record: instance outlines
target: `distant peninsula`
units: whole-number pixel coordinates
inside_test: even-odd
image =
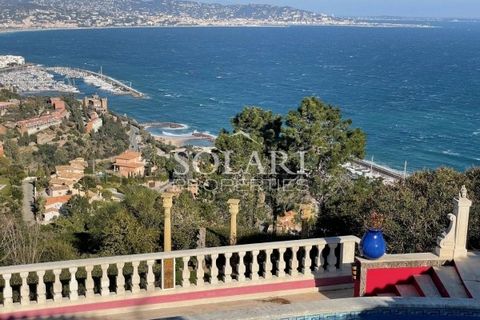
[[[188,26],[300,26],[304,25],[321,26],[352,26],[375,27],[429,27],[425,25],[375,22],[341,18],[288,7],[256,4],[238,5],[226,5],[179,0],[154,0],[150,1],[138,0],[110,1],[80,0],[73,1],[59,0],[21,0],[17,1],[0,1],[0,32],[26,30],[98,28],[133,27]]]

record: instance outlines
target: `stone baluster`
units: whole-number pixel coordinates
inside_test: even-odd
[[[29,290],[30,292],[29,287],[27,281],[27,280],[29,273],[27,272],[21,272],[20,275],[22,282],[22,284],[20,290],[20,297],[21,305],[29,305],[30,303]]]
[[[76,278],[76,273],[78,269],[77,267],[70,267],[69,270],[71,277],[69,285],[69,297],[71,301],[75,301],[78,300],[78,282]]]
[[[251,280],[258,280],[259,278],[259,250],[256,250],[252,251],[252,258],[251,275]]]
[[[147,274],[146,278],[147,282],[147,291],[154,291],[155,289],[155,275],[153,269],[153,265],[155,264],[155,260],[148,260],[147,263]]]
[[[56,302],[58,302],[62,300],[62,284],[60,280],[60,275],[62,271],[62,269],[54,269],[53,272],[54,276],[53,293],[53,300]]]
[[[217,284],[218,282],[219,268],[218,270],[217,264],[218,254],[212,254],[211,257],[212,263],[211,261],[210,275],[211,273],[210,284]]]
[[[108,272],[109,264],[102,264],[101,267],[102,271],[101,282],[100,281],[101,289],[101,296],[109,296],[110,292],[109,290],[110,282],[108,276]]]
[[[228,283],[232,282],[232,276],[233,270],[231,265],[231,261],[232,253],[225,253],[225,257],[224,276],[224,283]]]
[[[86,272],[87,276],[85,283],[85,287],[86,291],[85,294],[86,298],[93,298],[95,294],[94,289],[94,282],[92,273],[93,271],[94,266],[92,265],[90,265],[85,267]]]
[[[290,266],[291,266],[290,275],[292,276],[296,276],[298,275],[298,271],[299,263],[297,255],[300,248],[298,247],[292,247],[292,256]]]
[[[310,254],[313,246],[309,245],[306,245],[305,247],[304,245],[305,255],[303,259],[303,263],[302,264],[303,268],[302,270],[304,275],[308,275],[311,274],[311,268],[312,262]]]
[[[12,274],[3,274],[2,276],[4,280],[5,284],[5,286],[3,290],[3,303],[5,307],[9,306],[13,304],[13,291],[10,282],[10,280],[12,276]]]
[[[183,288],[187,288],[190,287],[190,272],[188,264],[190,260],[190,259],[189,255],[188,257],[183,257],[182,259],[183,263],[182,276],[182,286]]]
[[[318,245],[317,246],[318,250],[318,254],[316,258],[315,265],[315,271],[319,273],[323,273],[325,271],[324,268],[324,262],[323,251],[325,248],[325,244],[320,244]]]
[[[246,254],[246,252],[239,252],[238,254],[239,258],[238,265],[238,282],[244,282],[246,278],[245,276],[246,270],[245,261],[244,263],[244,258]]]
[[[286,251],[286,248],[280,248],[279,251],[279,259],[277,262],[278,271],[277,272],[277,277],[281,278],[285,277],[286,261],[285,263],[284,255]]]
[[[354,261],[355,257],[355,244],[357,244],[353,241],[349,241],[341,244],[340,251],[340,267],[342,271],[344,271],[351,270],[351,266]]]
[[[204,264],[205,257],[204,255],[201,255],[197,256],[197,261],[196,276],[197,280],[196,285],[199,286],[203,286],[205,281],[204,280],[205,273]]]
[[[330,249],[330,251],[327,258],[327,270],[328,272],[332,272],[336,270],[337,256],[336,258],[335,249],[336,249],[338,244],[334,243],[329,243],[328,245]]]
[[[265,249],[266,258],[264,266],[265,273],[264,274],[264,278],[267,279],[271,279],[272,277],[272,268],[273,270],[272,259],[271,261],[273,250],[271,249],[267,249],[266,251]]]
[[[38,280],[37,293],[37,302],[40,306],[41,305],[46,303],[46,286],[44,280],[44,276],[46,272],[43,270],[39,271],[37,271]]]
[[[139,261],[134,261],[133,263],[132,261],[133,271],[131,279],[132,281],[132,286],[131,291],[133,294],[138,293],[140,290],[140,277],[138,271],[138,267],[140,263]]]
[[[117,278],[117,284],[116,293],[117,295],[121,295],[125,294],[125,277],[123,273],[124,263],[122,262],[118,263],[117,264],[117,273],[118,271]]]

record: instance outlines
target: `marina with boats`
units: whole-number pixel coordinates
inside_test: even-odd
[[[21,93],[57,92],[62,93],[78,93],[80,92],[75,83],[75,80],[82,80],[85,84],[93,86],[107,92],[117,95],[130,95],[137,98],[141,98],[145,96],[143,93],[133,88],[131,83],[127,84],[104,74],[102,69],[98,72],[77,68],[56,66],[54,67],[47,67],[27,63],[0,68],[0,86]]]
[[[145,97],[143,93],[133,88],[131,84],[126,84],[122,82],[104,74],[103,73],[102,68],[99,73],[92,71],[78,68],[62,67],[49,67],[45,69],[49,72],[54,73],[63,76],[67,79],[82,79],[87,84],[92,85],[101,89],[108,92],[119,95],[131,95],[138,98]]]

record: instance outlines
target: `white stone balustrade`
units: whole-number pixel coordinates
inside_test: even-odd
[[[72,302],[80,303],[84,301],[90,303],[96,299],[133,296],[139,294],[172,290],[189,290],[202,287],[228,287],[247,282],[258,283],[293,278],[304,278],[345,276],[351,272],[347,266],[354,262],[356,244],[360,243],[359,238],[352,236],[310,239],[208,248],[191,250],[120,256],[27,265],[0,267],[0,292],[4,294],[0,304],[0,310],[51,303],[58,304]],[[177,267],[174,271],[177,286],[173,289],[164,289],[160,287],[162,276],[161,261],[165,259],[175,259]]]

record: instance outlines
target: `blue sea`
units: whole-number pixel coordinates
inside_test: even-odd
[[[25,32],[0,34],[0,54],[16,54],[25,56],[28,61],[49,66],[73,66],[97,71],[102,67],[104,73],[121,80],[130,81],[135,88],[147,94],[147,100],[124,96],[111,96],[102,92],[97,93],[110,96],[110,108],[119,113],[131,116],[140,122],[167,121],[183,123],[190,127],[186,130],[171,133],[181,134],[191,130],[207,131],[215,135],[222,128],[230,128],[230,119],[246,105],[261,106],[283,114],[297,106],[303,97],[313,95],[341,108],[345,117],[353,119],[353,126],[362,128],[368,135],[368,158],[397,169],[403,169],[404,162],[408,160],[408,170],[448,166],[462,170],[480,163],[480,37],[480,23],[452,23],[437,23],[438,28],[368,28],[334,27],[244,28],[148,28]],[[98,90],[81,84],[81,90],[87,95]]]

